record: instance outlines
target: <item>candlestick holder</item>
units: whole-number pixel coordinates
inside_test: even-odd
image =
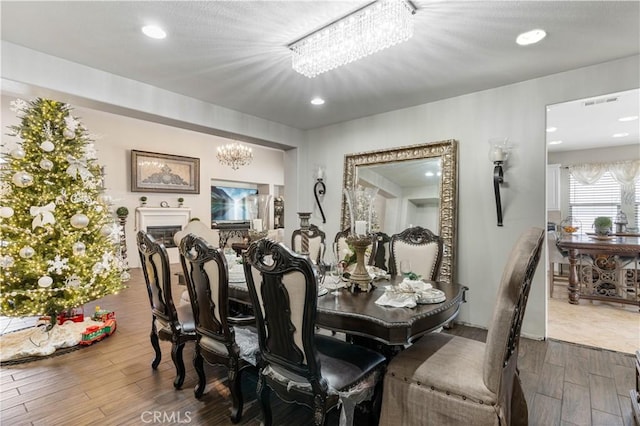
[[[372,289],[372,280],[365,266],[365,251],[371,243],[371,238],[360,236],[352,235],[347,238],[347,243],[353,247],[356,253],[356,265],[354,270],[350,273],[349,280],[351,286],[355,289],[366,292]]]
[[[372,220],[373,204],[379,188],[368,188],[358,187],[353,189],[344,189],[344,192],[348,207],[351,227],[347,242],[353,248],[356,253],[356,266],[349,278],[350,284],[356,289],[367,292],[372,288],[372,280],[365,266],[365,252],[367,248],[372,242]]]

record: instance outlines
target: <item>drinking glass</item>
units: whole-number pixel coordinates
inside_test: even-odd
[[[330,277],[329,287],[334,290],[330,293],[337,297],[340,293],[339,289],[343,287],[342,282],[342,276],[344,272],[344,268],[342,262],[336,262],[338,263],[333,263],[329,265],[329,275]]]

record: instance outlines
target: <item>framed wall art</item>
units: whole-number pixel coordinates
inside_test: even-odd
[[[131,155],[131,192],[187,193],[200,194],[200,160],[197,158],[175,155],[132,150]]]

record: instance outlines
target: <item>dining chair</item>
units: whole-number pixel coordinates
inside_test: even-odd
[[[327,336],[315,334],[317,299],[317,286],[315,269],[307,257],[295,253],[282,244],[266,239],[262,239],[252,243],[243,255],[249,293],[253,303],[258,331],[261,360],[257,391],[263,415],[263,424],[268,426],[272,424],[269,389],[273,390],[283,401],[298,403],[312,409],[314,425],[323,425],[330,410],[341,405],[345,424],[351,425],[354,407],[361,402],[367,401],[371,403],[369,412],[375,416],[375,395],[380,395],[379,389],[386,359],[380,354],[369,349]]]
[[[391,235],[390,246],[390,250],[389,271],[392,276],[397,275],[401,271],[400,264],[403,260],[411,262],[411,272],[421,276],[425,279],[432,280],[437,280],[443,255],[443,241],[441,237],[436,235],[428,229],[418,226],[408,228],[397,234]]]
[[[155,352],[155,357],[152,363],[152,368],[156,370],[161,360],[161,352],[158,340],[170,341],[172,345],[171,355],[176,371],[176,377],[174,381],[174,388],[181,388],[185,378],[185,369],[183,359],[183,350],[186,342],[196,340],[195,328],[191,306],[184,304],[175,305],[172,296],[170,267],[168,254],[163,244],[157,242],[152,236],[141,230],[136,234],[137,244],[151,308],[152,320],[150,338],[152,346]]]
[[[204,361],[211,365],[222,365],[228,368],[228,384],[232,400],[231,422],[236,423],[242,418],[243,396],[241,390],[241,374],[246,369],[256,369],[256,357],[258,350],[258,343],[254,317],[237,318],[229,316],[228,279],[228,268],[225,256],[222,250],[214,247],[202,238],[190,233],[182,238],[179,249],[182,267],[185,275],[195,322],[195,330],[197,338],[193,363],[198,376],[198,383],[194,390],[197,399],[203,395],[206,385]]]
[[[527,424],[527,406],[523,393],[517,367],[520,331],[532,280],[540,258],[541,249],[544,239],[544,229],[531,228],[520,236],[507,261],[497,295],[497,300],[485,343],[443,333],[430,334],[400,353],[390,362],[385,376],[380,425],[470,425],[497,426]]]
[[[203,222],[198,219],[192,219],[179,231],[174,234],[174,240],[176,247],[180,247],[180,242],[183,237],[191,233],[201,237],[211,245],[216,248],[220,246],[220,237],[219,230],[215,229],[215,230]]]
[[[373,243],[371,253],[368,264],[375,266],[386,271],[390,270],[389,269],[390,247],[390,238],[385,232],[374,232],[372,236]]]
[[[549,263],[548,266],[549,293],[549,297],[553,298],[554,289],[556,282],[563,281],[568,287],[568,276],[563,276],[555,272],[556,265],[558,265],[561,272],[563,265],[569,267],[569,262],[568,257],[563,253],[557,245],[558,237],[556,232],[547,232],[547,247]]]
[[[322,265],[323,261],[325,249],[325,233],[312,223],[309,227],[308,235],[309,245],[309,258],[318,265]],[[291,246],[295,252],[300,253],[302,250],[302,229],[295,229],[292,234]]]
[[[347,239],[350,233],[350,229],[348,228],[338,232],[334,239],[334,248],[333,246],[335,260],[338,261],[344,260],[345,252],[350,251],[353,253],[353,249],[348,245]],[[379,266],[374,261],[375,239],[376,241],[378,235],[383,233],[376,233],[372,235],[372,244],[370,248],[365,252],[365,264]],[[382,269],[386,269],[386,267]]]

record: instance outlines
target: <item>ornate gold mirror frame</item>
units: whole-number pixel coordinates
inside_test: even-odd
[[[440,280],[449,283],[454,281],[457,210],[457,140],[447,140],[436,142],[360,153],[346,154],[344,162],[343,188],[355,188],[358,180],[358,167],[363,166],[399,163],[420,159],[440,158],[441,164],[441,173],[439,185],[439,230],[431,230],[442,237],[444,245],[443,257],[440,275]],[[348,208],[344,196],[341,208],[341,229],[347,229],[350,225]]]

